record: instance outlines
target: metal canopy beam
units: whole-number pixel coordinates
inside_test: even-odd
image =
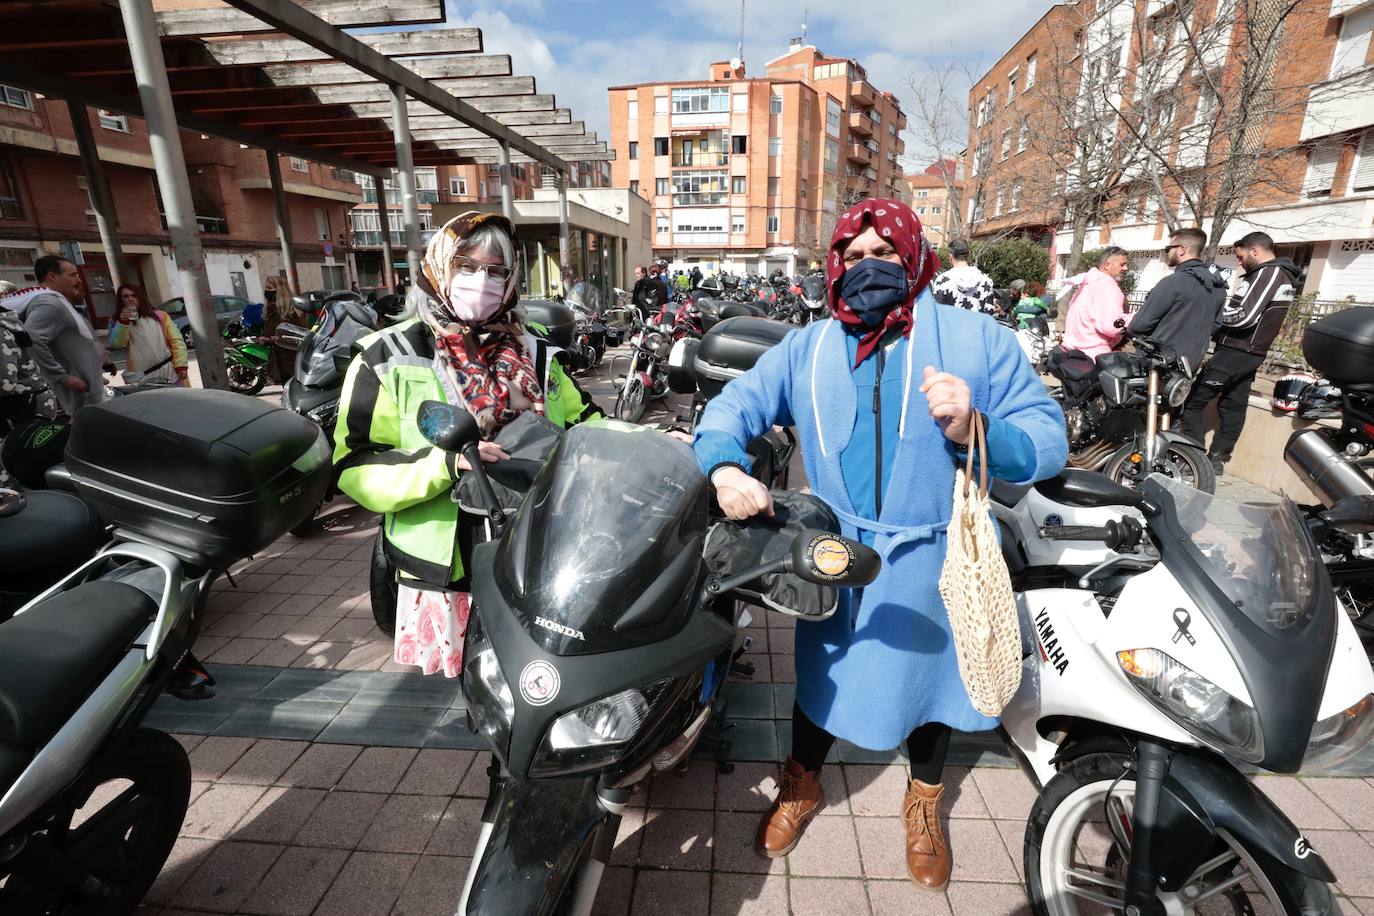
[[[565,164],[559,157],[544,150],[539,145],[516,134],[503,125],[404,67],[390,60],[291,0],[228,0],[234,7],[271,28],[292,36],[328,53],[337,60],[351,63],[379,81],[402,89],[417,101],[484,131],[495,139],[506,142],[515,150],[519,150],[556,168],[564,168]],[[392,0],[389,7],[367,4],[372,10],[391,9],[405,5],[404,0]],[[434,3],[441,18],[443,14],[442,0],[425,0]],[[519,92],[534,92],[532,79],[530,88]],[[335,0],[317,0],[318,3],[331,3]]]
[[[473,108],[487,114],[526,112],[539,112],[556,111],[554,95],[534,95],[516,94],[510,95],[463,99]],[[389,103],[365,102],[352,105],[358,117],[390,117]],[[436,109],[425,108],[417,110],[416,117],[443,117],[465,123],[446,112]]]
[[[517,130],[522,136],[543,138],[559,136],[587,136],[584,122],[578,121],[568,123],[536,124],[521,126]],[[414,128],[411,135],[418,139],[484,139],[480,131],[470,128],[440,126]]]
[[[371,27],[436,23],[444,21],[443,0],[389,0],[385,3],[377,2],[360,3],[356,0],[296,0],[302,10],[312,17],[334,26]],[[236,35],[277,31],[276,26],[241,6],[238,10],[226,8],[192,9],[156,13],[159,33],[164,36],[187,35],[200,37],[222,35]]]
[[[359,41],[381,54],[394,58],[399,57],[481,52],[484,48],[481,31],[475,28],[447,28],[429,30],[375,33],[354,35]],[[228,65],[302,64],[333,61],[329,54],[294,38],[266,39],[208,42],[204,45],[218,63]]]
[[[436,57],[422,58],[407,62],[406,66],[421,77],[431,80],[480,77],[506,77],[512,74],[511,58],[507,55],[457,55],[449,57]],[[374,79],[346,63],[316,63],[296,65],[276,65],[264,67],[264,72],[274,85],[312,88],[318,86],[359,84],[376,84]]]
[[[452,100],[454,105],[469,108],[449,93],[455,93],[466,98],[534,93],[535,89],[534,77],[514,76],[510,77],[485,77],[422,81],[428,93],[442,93]],[[361,85],[323,86],[313,91],[321,102],[346,104],[376,102],[384,99],[388,93],[388,84],[371,83]],[[504,126],[473,109],[473,115],[506,135],[510,133]],[[468,120],[451,112],[447,112],[461,120]]]

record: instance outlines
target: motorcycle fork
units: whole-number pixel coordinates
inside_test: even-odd
[[[1155,829],[1157,825],[1162,783],[1168,774],[1172,755],[1166,747],[1149,741],[1140,741],[1136,749],[1136,780],[1134,806],[1131,821],[1129,860],[1125,883],[1124,899],[1126,916],[1155,916],[1163,911],[1156,895],[1157,874],[1152,855]]]
[[[1145,458],[1147,473],[1153,470],[1157,451],[1157,435],[1159,428],[1159,393],[1160,375],[1157,368],[1151,368],[1148,375],[1147,400],[1145,422]]]

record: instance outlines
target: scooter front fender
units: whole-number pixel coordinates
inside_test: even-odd
[[[564,779],[526,780],[504,778],[488,806],[492,819],[485,846],[479,850],[480,859],[474,863],[466,907],[458,916],[542,916],[553,913],[565,895],[571,893],[578,869],[593,849],[603,828],[618,820],[598,800],[595,777]]]
[[[1160,431],[1157,435],[1158,439],[1171,444],[1185,445],[1206,452],[1206,446],[1202,443],[1194,439],[1176,431],[1171,430],[1169,431]]]

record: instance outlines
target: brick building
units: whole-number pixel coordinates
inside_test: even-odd
[[[32,264],[41,253],[60,253],[65,242],[79,245],[91,319],[102,328],[115,309],[112,285],[77,149],[67,105],[12,86],[0,86],[0,278],[23,285],[33,282]],[[264,278],[282,273],[281,247],[277,241],[267,164],[263,151],[213,137],[183,132],[182,139],[212,294],[261,301]],[[170,255],[145,124],[140,119],[89,110],[91,126],[109,182],[125,259],[154,304],[181,295],[179,275]],[[302,289],[345,288],[357,278],[348,247],[347,212],[362,197],[351,173],[290,157],[282,157],[281,169],[292,226],[293,248]]]
[[[830,237],[836,215],[854,201],[869,196],[906,196],[896,158],[905,151],[899,133],[907,123],[893,94],[876,90],[857,61],[832,58],[797,40],[785,55],[766,63],[764,77],[747,78],[743,61],[713,62],[706,80],[610,87],[609,94],[614,186],[629,188],[651,202],[654,212],[654,254],[683,269],[699,264],[705,272],[768,273],[778,267],[791,276],[822,255]]]
[[[947,234],[946,227],[960,225],[957,219],[957,210],[959,206],[959,194],[963,184],[962,180],[954,179],[951,186],[938,174],[932,174],[928,171],[905,175],[903,181],[909,192],[905,198],[920,219],[927,239],[937,247],[947,244],[953,238]]]

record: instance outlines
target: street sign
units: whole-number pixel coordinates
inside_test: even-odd
[[[62,257],[78,266],[84,265],[84,259],[81,248],[80,243],[75,241],[68,242],[59,242],[60,246]]]
[[[329,241],[323,242],[323,252],[326,257],[332,257],[334,254],[334,244]]]

